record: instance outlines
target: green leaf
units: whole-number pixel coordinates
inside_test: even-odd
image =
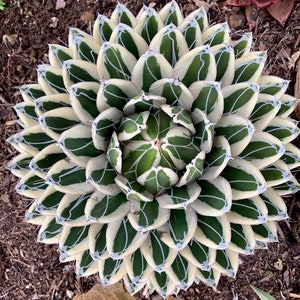
[[[101,155],[93,158],[90,158],[87,164],[86,169],[86,175],[87,181],[91,183],[98,191],[111,195],[112,195],[120,191],[116,184],[114,179],[117,175],[116,171],[111,165],[104,154]]]
[[[122,46],[135,56],[136,59],[139,59],[140,56],[146,52],[148,48],[148,44],[146,42],[134,29],[127,25],[122,23],[119,23],[114,29],[110,37],[109,43],[116,43]]]
[[[33,198],[37,198],[42,195],[45,190],[48,186],[44,179],[36,175],[31,171],[21,178],[16,187],[17,193],[18,193],[27,197]]]
[[[109,79],[101,82],[100,88],[98,92],[97,99],[97,107],[99,112],[103,112],[109,108],[114,107],[122,111],[124,106],[130,99],[134,97],[138,94],[138,90],[132,82],[126,80],[120,79]]]
[[[124,5],[120,3],[118,3],[113,12],[110,19],[115,24],[123,23],[133,28],[135,26],[136,22],[136,20],[134,16],[130,10]]]
[[[183,19],[180,8],[176,1],[172,1],[168,3],[160,10],[159,15],[164,23],[164,25],[174,24],[174,26],[178,26],[182,23]]]
[[[101,80],[107,80],[113,78],[123,79],[130,81],[133,67],[135,66],[137,61],[133,54],[132,54],[126,49],[122,46],[118,44],[106,42],[102,46],[99,53],[99,57],[97,63],[97,68],[99,76]]]
[[[85,250],[86,250],[87,246],[88,235],[89,229],[89,225],[87,226],[64,226],[62,231],[60,240],[59,241],[59,247],[62,255],[73,255],[81,252]]]
[[[228,244],[228,249],[230,249],[239,253],[244,254],[252,254],[254,253],[255,243],[255,239],[253,231],[250,225],[240,224],[236,224],[232,223],[230,224],[231,228],[231,241],[229,245]]]
[[[203,43],[208,45],[211,47],[216,45],[225,44],[229,42],[229,31],[230,33],[229,27],[227,22],[224,23],[218,24],[216,24],[211,26],[202,32],[202,37]]]
[[[197,225],[197,217],[193,209],[188,206],[185,210],[183,209],[171,210],[170,218],[168,222],[158,230],[161,234],[161,240],[167,245],[171,248],[178,251],[186,247],[186,246],[190,241],[194,235]]]
[[[90,126],[86,125],[79,124],[67,130],[62,134],[59,140],[59,146],[69,158],[79,166],[85,168],[87,163],[90,158],[98,156],[104,151],[96,149],[93,143],[92,135]]]
[[[88,38],[79,36],[76,36],[74,39],[73,44],[74,42],[73,51],[74,55],[73,57],[74,59],[78,59],[96,64],[100,47],[98,43],[91,38],[93,37]]]
[[[156,11],[153,8],[144,6],[142,10],[137,19],[137,22],[135,27],[134,30],[142,36],[147,43],[149,45],[153,38],[164,25],[160,17]]]
[[[48,65],[39,65],[37,70],[38,74],[38,81],[46,95],[48,95],[60,93],[66,93],[66,89],[64,83],[63,77],[63,73],[61,69],[52,67]]]
[[[249,54],[243,57],[239,58],[235,61],[235,71],[234,76],[233,83],[245,82],[248,81],[257,82],[260,76],[263,69],[266,58],[266,53],[264,52],[250,52]]]
[[[73,108],[69,107],[61,107],[52,110],[43,114],[39,119],[40,124],[48,135],[54,139],[57,140],[59,139],[62,133],[76,125],[80,123],[80,121],[74,111]]]
[[[197,108],[206,114],[210,122],[215,123],[219,121],[223,114],[223,106],[224,108],[223,98],[220,87],[219,83],[215,82],[197,81],[190,86],[189,89],[193,96],[194,96],[194,100],[192,105],[191,110],[195,110]]]
[[[228,218],[231,223],[246,224],[252,225],[255,224],[260,224],[266,222],[267,220],[268,211],[266,206],[260,197],[257,196],[252,198],[246,199],[242,199],[232,202],[231,210],[227,213]]]
[[[202,40],[201,35],[201,31],[198,23],[196,19],[187,19],[189,20],[185,20],[178,28],[180,30],[184,37],[187,43],[188,47],[189,50],[193,49],[203,44],[201,42]]]
[[[201,32],[203,32],[208,26],[208,20],[207,13],[204,7],[205,6],[201,6],[201,7],[195,10],[188,15],[185,19],[185,21],[190,20],[191,20],[195,19],[197,22],[200,28]]]
[[[92,192],[94,190],[93,186],[86,182],[85,169],[81,168],[77,164],[70,162],[66,160],[61,160],[54,164],[48,172],[47,174],[46,181],[55,186],[57,190],[65,193],[75,194],[88,193]]]
[[[249,286],[255,291],[255,292],[259,297],[262,300],[275,300],[275,298],[269,294],[256,287],[252,285]]]
[[[138,231],[145,232],[159,228],[161,226],[167,222],[170,216],[169,209],[163,208],[159,205],[157,201],[147,202],[141,202],[135,201],[137,202],[131,202],[131,212],[128,214],[128,218],[134,228]]]
[[[235,200],[244,199],[256,196],[265,191],[266,187],[266,183],[264,178],[258,168],[251,163],[243,159],[239,158],[236,158],[230,161],[229,161],[227,166],[224,170],[221,175],[230,183],[232,190],[232,199]]]
[[[217,217],[198,215],[197,228],[194,237],[197,241],[206,246],[215,249],[224,249],[228,246],[230,239],[230,227],[229,222],[225,216]]]
[[[76,257],[76,274],[80,276],[88,276],[98,272],[98,265],[91,255],[89,249],[87,249]]]
[[[144,234],[137,231],[133,228],[128,218],[124,217],[108,224],[107,232],[107,236],[111,237],[107,241],[107,249],[109,253],[111,258],[116,259],[114,260],[120,259],[132,253],[138,249],[144,242],[149,234]]]
[[[101,192],[96,191],[88,198],[85,210],[86,218],[91,222],[106,223],[110,223],[121,219],[126,216],[129,211],[130,205],[126,198],[126,197],[123,193],[119,193],[114,195],[107,195]]]
[[[61,200],[56,213],[56,222],[64,225],[77,226],[84,226],[89,224],[89,223],[85,215],[85,209],[87,202],[87,201],[90,196],[90,194],[85,194],[81,195],[65,195]]]
[[[101,46],[104,43],[109,41],[112,31],[115,26],[114,22],[105,16],[99,14],[96,20],[95,21],[93,28],[93,38],[99,42]]]
[[[258,96],[258,86],[255,84],[241,83],[231,85],[224,88],[222,90],[224,98],[224,115],[238,114],[244,118],[248,118],[253,110],[256,104]]]
[[[70,87],[70,101],[73,109],[80,121],[85,124],[96,118],[100,112],[97,110],[96,101],[97,95],[100,85],[96,82],[80,82],[75,84]]]
[[[151,267],[155,271],[160,273],[166,270],[173,262],[177,255],[177,251],[170,248],[161,240],[161,234],[164,234],[158,230],[154,230],[149,232],[149,236],[148,237],[141,246],[141,251],[147,262]]]
[[[197,181],[201,189],[201,192],[197,199],[191,205],[199,215],[216,216],[220,216],[229,211],[231,207],[232,202],[231,195],[231,188],[228,182],[220,176],[213,180],[203,180]]]
[[[98,82],[100,81],[97,69],[94,63],[77,59],[73,59],[65,62],[64,63],[62,71],[64,84],[68,90],[69,91],[71,86],[74,84],[81,82]]]
[[[39,230],[38,237],[38,241],[41,242],[48,244],[56,244],[58,243],[61,236],[61,233],[63,229],[63,225],[56,222],[56,218],[53,216],[48,216],[43,222],[43,223]]]
[[[184,37],[174,24],[170,24],[162,28],[154,37],[149,46],[149,50],[160,53],[166,58],[169,63],[173,67],[181,56],[188,51],[188,47]]]
[[[63,46],[55,44],[49,44],[49,57],[50,65],[57,68],[61,68],[64,62],[68,60],[73,58],[72,51],[70,48]]]
[[[252,39],[253,37],[251,32],[247,32],[249,33],[245,33],[241,38],[237,40],[232,42],[231,44],[234,50],[236,60],[237,59],[241,57],[246,56],[249,54],[251,47],[252,43]]]
[[[30,84],[22,85],[20,88],[20,92],[24,101],[29,101],[33,102],[33,101],[38,99],[46,95],[41,85],[36,83],[34,84]]]
[[[240,154],[246,147],[249,143],[251,139],[254,132],[254,127],[250,121],[238,115],[224,115],[221,119],[216,125],[215,129],[217,136],[224,136],[230,144],[231,149],[231,153],[234,157]]]
[[[114,259],[109,257],[104,259],[98,260],[98,269],[101,282],[103,286],[114,284],[120,281],[126,274],[126,267],[123,259]]]
[[[193,203],[197,198],[199,195],[201,190],[197,183],[196,182],[192,182],[192,183],[178,187],[176,186],[171,188],[167,190],[163,194],[156,196],[156,198],[160,206],[161,207],[170,209],[174,209],[187,208],[189,204]]]
[[[214,81],[216,77],[216,65],[214,57],[211,52],[210,47],[206,46],[201,46],[187,52],[186,54],[182,55],[174,67],[173,73],[173,77],[177,78],[181,81],[188,87],[196,81],[206,80],[207,81]]]

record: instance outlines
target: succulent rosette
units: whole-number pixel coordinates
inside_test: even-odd
[[[76,28],[70,28],[68,47],[53,44],[49,46],[49,64],[38,66],[38,83],[22,86],[20,90],[24,100],[15,106],[23,130],[8,140],[21,153],[8,164],[13,173],[21,178],[17,186],[18,193],[34,199],[26,215],[26,221],[40,225],[38,241],[46,243],[58,243],[62,262],[75,260],[78,274],[84,276],[98,272],[103,284],[112,284],[123,279],[128,290],[133,294],[146,286],[164,296],[186,289],[194,282],[202,282],[215,287],[221,274],[236,276],[239,254],[253,254],[255,248],[265,248],[268,242],[277,241],[275,222],[288,216],[282,196],[297,191],[300,187],[290,170],[300,165],[300,150],[290,143],[299,133],[296,121],[288,117],[295,107],[296,99],[285,93],[289,82],[278,77],[262,75],[267,53],[251,51],[252,34],[246,33],[237,40],[231,40],[227,23],[209,26],[206,11],[202,7],[184,18],[177,3],[173,0],[157,12],[152,8],[144,6],[136,17],[123,5],[119,3],[110,18],[100,14],[95,22],[92,36]]]

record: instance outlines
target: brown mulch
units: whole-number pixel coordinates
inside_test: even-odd
[[[14,193],[16,179],[6,168],[7,163],[17,153],[5,141],[8,137],[19,129],[12,106],[21,101],[18,85],[36,82],[36,65],[48,62],[47,53],[49,43],[66,44],[69,26],[76,27],[90,32],[98,12],[110,15],[117,2],[116,0],[67,0],[64,8],[55,10],[56,0],[6,0],[6,8],[0,12],[0,133],[1,140],[0,147],[0,299],[9,300],[71,299],[75,295],[88,291],[98,280],[96,275],[86,278],[76,277],[73,264],[63,264],[59,262],[57,246],[36,243],[37,227],[24,222],[24,214],[31,201]],[[170,299],[258,299],[250,288],[250,284],[270,293],[277,299],[300,299],[300,209],[299,193],[286,199],[290,218],[278,224],[279,242],[271,245],[268,250],[257,250],[254,256],[241,257],[241,265],[236,280],[222,277],[216,291],[203,285],[194,285],[189,289]],[[257,25],[254,34],[254,49],[259,50],[268,49],[268,60],[264,72],[280,76],[291,81],[288,93],[293,94],[296,76],[295,65],[296,54],[300,49],[300,1],[298,0],[290,18],[283,29],[263,11],[258,12],[256,17]],[[192,12],[202,1],[212,5],[209,11],[212,24],[227,21],[233,26],[232,33],[237,36],[248,29],[242,9],[223,7],[223,1],[177,0],[184,12]],[[159,0],[121,0],[136,14],[143,4],[150,4],[158,9],[168,1]],[[148,296],[145,290],[144,296],[141,292],[137,298],[157,300],[162,298],[156,295]],[[299,139],[295,142],[300,146]]]

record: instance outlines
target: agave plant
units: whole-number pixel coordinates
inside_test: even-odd
[[[23,130],[9,138],[9,142],[21,153],[8,164],[13,173],[21,178],[17,186],[18,193],[34,199],[26,215],[26,221],[40,225],[38,241],[46,243],[58,243],[62,262],[75,260],[78,274],[84,276],[98,272],[103,284],[112,284],[122,280],[132,295],[146,286],[164,296],[186,289],[194,282],[202,282],[215,287],[221,274],[236,276],[239,254],[253,254],[255,248],[265,248],[268,242],[276,241],[276,221],[287,217],[286,207],[281,196],[297,191],[299,185],[290,170],[300,165],[300,151],[290,143],[299,133],[296,122],[288,117],[295,107],[296,99],[285,94],[289,82],[278,77],[261,75],[267,53],[251,51],[252,34],[247,33],[236,40],[230,39],[230,31],[226,23],[209,26],[206,11],[202,7],[184,18],[177,3],[172,0],[158,12],[145,5],[136,17],[123,5],[119,3],[110,18],[100,14],[95,22],[92,36],[76,28],[70,28],[69,46],[49,45],[49,65],[38,66],[38,83],[22,86],[20,90],[24,100],[15,106]]]

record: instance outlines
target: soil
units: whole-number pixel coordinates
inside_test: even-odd
[[[110,15],[116,4],[117,0],[67,0],[64,8],[56,9],[56,4],[60,1],[50,0],[6,0],[5,10],[0,11],[0,133],[1,140],[0,147],[0,299],[9,300],[71,299],[75,295],[89,290],[98,280],[97,275],[86,278],[80,278],[75,275],[73,263],[63,264],[59,262],[57,246],[40,244],[36,242],[38,228],[25,222],[23,217],[32,200],[17,195],[14,191],[16,179],[6,168],[7,163],[17,152],[4,141],[19,129],[12,107],[22,100],[18,88],[22,84],[36,82],[36,69],[38,64],[47,63],[48,44],[54,43],[63,44],[67,42],[69,26],[79,28],[89,32],[98,13]],[[277,299],[300,299],[300,206],[298,194],[285,198],[290,219],[278,223],[279,243],[271,244],[268,250],[257,250],[253,256],[243,256],[236,279],[222,277],[216,291],[201,284],[194,286],[174,297],[168,299],[258,299],[249,285],[253,285],[271,294]],[[296,75],[295,65],[296,55],[300,48],[300,1],[298,0],[287,23],[282,27],[264,11],[255,12],[256,27],[254,31],[254,50],[268,50],[268,59],[264,72],[280,76],[291,81],[288,93],[293,94]],[[232,34],[237,36],[248,30],[243,9],[224,6],[224,1],[177,0],[186,15],[203,2],[209,4],[210,23],[229,22],[232,27]],[[136,14],[144,3],[159,9],[168,1],[162,0],[120,0]],[[137,295],[137,299],[162,299],[157,294],[150,295],[145,291]],[[295,143],[300,147],[299,138]],[[297,174],[299,180],[299,170]]]

